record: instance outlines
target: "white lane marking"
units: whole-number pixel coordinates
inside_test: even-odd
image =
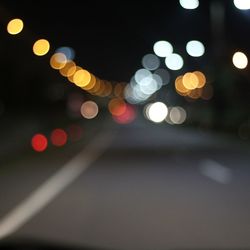
[[[231,170],[227,167],[222,165],[214,160],[206,159],[207,160],[203,160],[200,165],[200,172],[205,176],[217,182],[224,184],[226,184],[230,182],[232,178],[232,174]]]
[[[94,161],[98,159],[105,150],[110,144],[114,135],[108,134],[101,134],[103,135],[96,136],[94,140],[90,143],[77,155],[67,163],[58,171],[48,179],[39,187],[34,191],[24,200],[16,207],[5,216],[0,222],[0,239],[4,238],[18,230],[21,227],[28,221],[38,213],[47,205],[68,186],[88,168]]]

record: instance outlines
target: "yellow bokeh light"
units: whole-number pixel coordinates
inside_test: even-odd
[[[99,87],[98,92],[97,90],[95,94],[98,96],[102,96],[103,93],[105,89],[105,84],[103,80],[100,80],[100,89]]]
[[[193,99],[197,99],[201,97],[202,95],[202,88],[197,88],[192,90],[188,93],[188,96]]]
[[[179,93],[181,95],[188,95],[186,94],[190,91],[183,85],[183,76],[181,75],[182,76],[178,76],[175,81],[175,86],[177,93]]]
[[[91,76],[89,72],[87,70],[81,69],[75,72],[73,76],[73,80],[75,84],[76,85],[80,87],[83,87],[88,85],[91,80]]]
[[[123,92],[124,88],[121,83],[117,83],[114,88],[114,92],[113,90],[115,96],[118,97],[119,97],[123,96]]]
[[[21,19],[15,18],[17,19],[13,19],[8,23],[7,28],[7,30],[9,34],[14,35],[19,34],[23,29],[23,25],[24,27],[23,21]]]
[[[74,75],[78,70],[82,70],[83,69],[79,66],[74,66],[76,67],[72,69],[74,69],[74,73],[71,75],[70,75],[67,77],[70,82],[74,83],[74,78],[73,80],[74,76]]]
[[[195,74],[198,79],[198,84],[197,88],[201,88],[205,86],[206,82],[206,78],[204,74],[203,73],[199,71],[196,71],[192,73]]]
[[[193,73],[189,72],[185,74],[184,75],[182,79],[183,85],[186,89],[191,90],[192,90],[198,87],[199,81],[198,77]]]
[[[113,87],[111,83],[112,82],[107,82],[106,81],[105,88],[103,95],[105,97],[110,96],[112,93]]]
[[[59,71],[61,75],[65,77],[69,77],[73,75],[75,73],[76,69],[76,64],[72,61],[67,61],[67,62],[64,66],[64,67],[59,70],[61,71]]]
[[[61,53],[56,53],[53,55],[52,56],[50,60],[50,64],[52,68],[57,69],[61,69],[65,66],[67,62],[67,58],[66,58],[65,54]]]
[[[90,78],[91,76],[89,83],[87,85],[82,87],[83,89],[89,91],[90,90],[95,86],[96,82],[96,77],[92,74],[90,74]]]
[[[103,89],[101,93],[100,94],[101,97],[107,97],[110,93],[110,89],[112,93],[112,87],[111,83],[105,80],[103,80]]]
[[[89,89],[89,92],[92,94],[96,95],[96,94],[99,90],[101,86],[101,82],[100,79],[96,78],[95,79],[96,81],[94,86],[92,87],[94,88]]]
[[[33,53],[38,56],[42,56],[48,53],[49,49],[50,49],[50,45],[48,41],[45,39],[40,39],[36,41],[33,46]]]

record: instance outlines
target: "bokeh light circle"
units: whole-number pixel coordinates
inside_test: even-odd
[[[42,152],[45,151],[48,145],[48,141],[45,135],[41,134],[36,134],[32,137],[31,144],[33,149],[38,152]]]

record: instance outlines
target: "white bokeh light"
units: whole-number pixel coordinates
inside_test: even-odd
[[[149,70],[145,69],[141,69],[137,70],[134,77],[136,82],[139,83],[140,83],[140,81],[147,77],[152,77],[152,74]]]
[[[233,56],[232,60],[235,67],[241,69],[243,69],[247,67],[248,63],[248,59],[246,55],[244,53],[240,52],[236,52]]]
[[[157,83],[154,79],[150,78],[144,78],[141,82],[139,86],[142,93],[146,95],[151,95],[155,92],[157,91],[158,85],[157,87]]]
[[[160,65],[160,61],[158,57],[156,55],[152,54],[148,54],[144,56],[142,60],[142,64],[145,69],[150,70],[154,70],[158,69]]]
[[[203,44],[199,41],[195,40],[191,40],[193,41],[189,41],[186,46],[186,50],[189,55],[193,57],[198,57],[202,56],[205,52],[205,48]]]
[[[152,104],[151,104],[148,109],[147,114],[148,114],[148,118],[152,121],[156,123],[159,123],[163,121],[166,117],[168,113],[168,109],[166,105],[164,103],[160,102],[156,102]]]
[[[166,57],[172,54],[173,52],[173,47],[169,42],[165,41],[159,41],[155,43],[153,47],[154,52],[157,56],[162,57]]]
[[[150,104],[146,104],[144,107],[143,112],[145,118],[149,120],[150,120],[149,117],[149,109],[152,104],[153,103],[148,103]]]
[[[234,3],[235,7],[241,10],[246,10],[250,9],[250,0],[234,0]]]
[[[178,70],[182,68],[184,63],[182,57],[178,54],[174,53],[169,56],[165,58],[165,63],[168,68],[172,70]]]
[[[98,106],[95,102],[91,101],[88,101],[84,102],[81,106],[80,111],[83,117],[87,119],[92,119],[96,117],[99,111]]]
[[[179,106],[171,108],[169,115],[169,117],[172,123],[175,124],[182,124],[186,119],[186,111],[181,107],[177,107]]]
[[[163,85],[162,78],[157,74],[152,74],[152,78],[156,81],[157,85],[157,90],[159,90],[162,86]]]
[[[187,9],[196,9],[199,5],[199,0],[179,0],[180,5],[184,8]]]

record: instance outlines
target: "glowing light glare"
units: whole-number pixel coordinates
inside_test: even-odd
[[[96,103],[92,101],[88,101],[84,102],[81,106],[81,113],[84,118],[88,119],[92,119],[96,117],[99,111],[98,107]]]
[[[157,70],[155,69],[159,68],[160,64],[160,60],[159,59],[156,55],[152,54],[148,54],[144,56],[142,60],[142,64],[145,69],[152,70]]]
[[[47,148],[48,142],[47,138],[42,134],[36,134],[32,137],[31,144],[32,148],[36,151],[38,152],[42,152]]]
[[[193,41],[189,41],[186,46],[186,50],[189,55],[193,57],[198,57],[202,56],[205,52],[205,48],[203,44],[199,41],[195,40],[191,40]]]
[[[119,97],[123,95],[124,86],[120,83],[119,83],[117,84],[116,84],[113,90],[114,94],[114,96]]]
[[[95,77],[95,84],[89,91],[92,93],[90,94],[97,95],[101,87],[101,83],[100,79],[99,79]]]
[[[100,96],[102,95],[105,90],[105,85],[103,80],[96,78],[97,85],[98,89],[96,89],[95,94],[95,95]]]
[[[111,95],[113,88],[112,84],[110,84],[112,83],[107,81],[105,85],[105,87],[104,92],[102,96],[106,97]]]
[[[146,69],[140,69],[136,71],[134,78],[137,83],[140,83],[140,81],[147,77],[151,77],[152,75],[150,71]]]
[[[67,60],[66,56],[62,53],[56,53],[53,55],[52,56],[50,60],[50,64],[52,68],[57,69],[62,69],[66,64]]]
[[[232,60],[235,67],[241,69],[243,69],[247,67],[248,63],[248,59],[246,55],[244,53],[240,52],[236,52],[233,56]]]
[[[69,74],[71,75],[67,76],[67,78],[70,82],[74,83],[74,78],[73,80],[74,76],[74,75],[78,70],[82,70],[83,69],[79,66],[74,65],[73,69],[72,67],[73,71],[72,69],[73,73],[73,74]],[[71,72],[71,69],[70,70]]]
[[[199,84],[199,80],[197,76],[193,73],[187,72],[189,73],[185,73],[182,79],[183,84],[186,89],[191,90],[197,88]]]
[[[162,57],[167,57],[173,53],[173,47],[169,42],[165,41],[159,41],[155,43],[153,47],[154,52],[157,56]]]
[[[119,116],[123,114],[126,110],[126,105],[124,101],[120,98],[114,98],[110,100],[108,104],[108,108],[110,112],[113,116]]]
[[[127,84],[124,89],[124,96],[127,102],[131,104],[135,104],[139,102],[138,101],[135,97],[134,95],[134,91],[132,87],[128,84]]]
[[[164,103],[160,102],[156,102],[149,106],[148,111],[148,116],[150,120],[156,123],[159,123],[163,121],[166,117],[168,113],[168,109],[166,105]]]
[[[140,102],[144,101],[149,98],[150,95],[146,94],[144,93],[146,92],[142,92],[141,88],[142,87],[138,85],[136,86],[132,89],[132,93],[133,99],[134,99],[138,102]]]
[[[134,121],[136,117],[136,114],[134,106],[127,104],[125,104],[125,110],[122,114],[117,116],[113,116],[113,120],[118,123],[121,124],[128,124]]]
[[[36,41],[33,46],[33,53],[38,56],[42,56],[48,53],[49,49],[50,49],[50,45],[48,41],[45,39],[40,39]]]
[[[181,96],[186,96],[189,92],[190,90],[186,88],[183,84],[183,76],[181,75],[177,77],[175,81],[175,88],[178,94],[183,95]]]
[[[183,60],[183,58],[178,54],[174,53],[169,56],[165,58],[165,63],[168,68],[172,70],[178,70],[182,68],[184,63]]]
[[[61,47],[57,49],[56,52],[57,53],[62,53],[66,56],[67,60],[74,60],[75,56],[75,51],[70,47]]]
[[[195,88],[197,89],[193,89],[188,93],[188,97],[193,98],[191,99],[196,99],[201,98],[203,90],[203,88]]]
[[[88,85],[90,83],[91,79],[91,75],[87,70],[81,69],[75,72],[73,77],[73,81],[75,84],[76,85],[80,87],[84,87]]]
[[[156,80],[151,78],[144,78],[140,83],[139,87],[141,92],[146,95],[151,95],[158,90],[160,86],[158,86],[158,84]]]
[[[204,74],[203,73],[199,71],[196,71],[192,73],[195,74],[198,79],[199,82],[197,88],[201,88],[205,86],[206,82],[206,78]]]
[[[199,0],[179,0],[180,5],[184,8],[187,9],[196,9],[199,5]]]
[[[62,129],[58,128],[56,129],[54,129],[51,134],[50,138],[51,142],[54,146],[60,147],[65,145],[67,141],[68,135],[67,137],[67,133]]]
[[[19,34],[23,29],[23,25],[24,27],[23,21],[21,19],[15,18],[17,19],[12,19],[7,25],[7,32],[12,35],[14,35]]]
[[[165,119],[166,122],[171,125],[175,125],[174,124],[171,120],[169,116],[169,114],[171,110],[171,108],[169,108],[169,112],[166,118]]]
[[[88,84],[82,87],[82,89],[86,90],[87,91],[91,91],[92,87],[93,89],[96,83],[96,77],[92,74],[90,74],[90,80]]]
[[[101,84],[99,89],[98,92],[96,92],[97,95],[101,97],[102,97],[106,96],[107,92],[107,82],[109,81],[104,80],[100,80],[100,84]]]
[[[234,0],[234,3],[235,7],[241,10],[246,10],[250,9],[250,0]]]
[[[64,66],[64,67],[60,69],[60,72],[62,76],[68,77],[72,76],[75,73],[76,69],[76,64],[72,61],[67,61],[67,62]]]
[[[157,90],[159,90],[162,86],[163,85],[162,78],[157,74],[152,74],[152,78],[154,78],[152,80],[156,82],[157,86]]]
[[[148,103],[150,104],[145,105],[143,111],[144,117],[150,120],[149,115],[149,109],[152,104],[153,103]]]
[[[169,117],[170,119],[173,124],[182,124],[186,119],[187,115],[185,110],[181,107],[174,107],[170,109]]]

